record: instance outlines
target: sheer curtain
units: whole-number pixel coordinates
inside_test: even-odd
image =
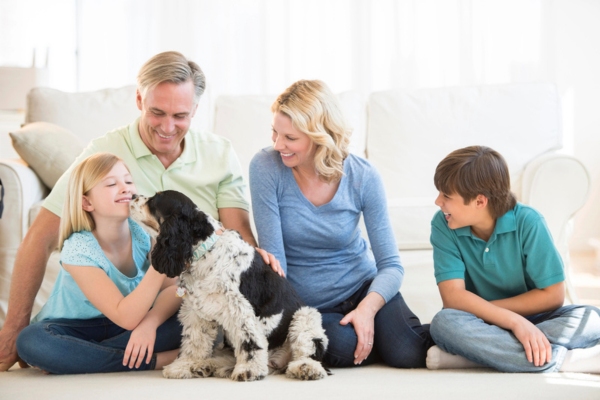
[[[32,51],[44,55],[48,51],[50,85],[65,90],[91,90],[134,83],[138,68],[152,55],[165,50],[178,50],[199,63],[207,76],[208,88],[195,123],[198,127],[211,127],[210,109],[215,98],[221,94],[277,94],[297,79],[322,79],[336,91],[357,90],[365,94],[378,90],[525,81],[553,80],[552,26],[551,1],[533,0],[245,0],[105,0],[101,2],[93,0],[1,0],[0,5],[0,65],[30,63]]]
[[[600,33],[596,22],[600,16],[600,2],[586,0],[218,0],[0,0],[0,65],[31,66],[34,51],[38,67],[48,60],[50,86],[67,91],[83,91],[132,84],[141,65],[154,54],[167,50],[178,50],[199,63],[206,73],[208,86],[194,121],[194,127],[211,129],[213,101],[221,94],[277,94],[297,79],[322,79],[336,91],[355,90],[367,95],[372,91],[426,87],[541,81],[556,82],[563,97],[563,129],[566,152],[578,155],[590,170],[594,186],[588,204],[578,215],[577,234],[579,244],[589,237],[600,237],[599,210],[594,205],[600,201],[600,163],[597,156],[600,97],[599,59],[597,55]]]

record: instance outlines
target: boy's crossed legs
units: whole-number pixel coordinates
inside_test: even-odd
[[[433,347],[428,354],[428,365],[430,369],[486,367],[491,367],[504,372],[553,372],[560,371],[600,373],[600,309],[591,306],[568,305],[551,312],[540,313],[527,318],[545,334],[551,344],[552,350],[552,360],[539,368],[527,361],[523,346],[510,331],[486,323],[472,314],[466,312],[450,309],[441,310],[434,318],[431,325],[431,335],[440,348]]]

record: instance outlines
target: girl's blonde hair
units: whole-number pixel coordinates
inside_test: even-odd
[[[282,113],[290,118],[293,126],[300,131],[308,135],[316,149],[314,158],[316,171],[324,181],[329,182],[340,180],[343,174],[343,162],[348,155],[351,131],[344,117],[338,100],[326,84],[318,80],[301,80],[294,83],[281,94],[273,104],[270,110],[274,113]]]
[[[64,203],[60,225],[59,241],[58,248],[62,250],[64,242],[72,233],[82,231],[93,231],[95,228],[95,223],[90,213],[84,210],[82,200],[85,195],[105,177],[118,162],[124,162],[118,157],[109,153],[98,153],[90,156],[79,163],[73,170],[70,176],[68,184],[67,195]]]

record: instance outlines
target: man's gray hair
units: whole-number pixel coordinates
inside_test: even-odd
[[[137,77],[138,88],[143,99],[149,89],[151,89],[164,82],[170,82],[178,84],[193,81],[195,92],[195,103],[197,104],[205,89],[205,76],[199,66],[194,62],[189,60],[180,53],[175,51],[170,51],[156,54],[142,66]]]

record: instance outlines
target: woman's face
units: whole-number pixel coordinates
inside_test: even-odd
[[[274,149],[280,153],[282,161],[286,166],[291,168],[304,167],[309,167],[314,170],[314,151],[315,147],[308,135],[296,129],[293,125],[290,117],[281,113],[275,113],[273,117],[272,128],[272,139]]]

